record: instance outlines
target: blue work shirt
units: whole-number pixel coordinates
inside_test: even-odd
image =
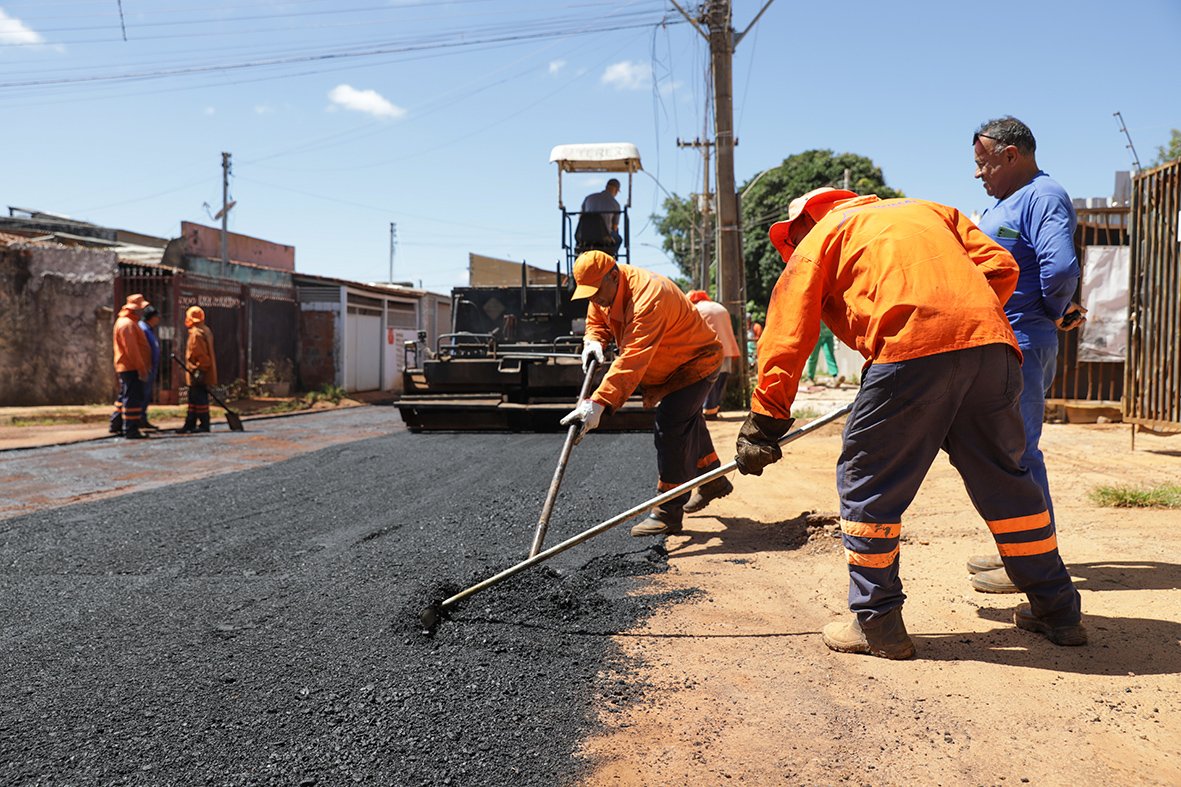
[[[1020,347],[1058,346],[1058,331],[1054,321],[1062,317],[1076,291],[1080,271],[1074,245],[1076,217],[1072,203],[1066,191],[1043,171],[1039,171],[1030,182],[985,212],[979,223],[981,229],[1014,256],[1020,267],[1020,274],[1015,292],[1004,306]]]
[[[145,321],[141,320],[137,323],[144,333],[149,343],[151,354],[151,366],[148,381],[154,381],[158,370],[160,358],[160,347],[158,339],[150,326]]]

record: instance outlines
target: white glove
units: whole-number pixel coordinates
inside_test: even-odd
[[[585,434],[598,426],[605,407],[601,404],[590,399],[582,399],[577,407],[560,420],[561,425],[568,426],[578,421],[582,422],[582,426],[576,437],[575,442],[580,441]]]
[[[604,349],[602,343],[596,340],[590,339],[585,339],[582,351],[582,368],[584,373],[588,370],[592,355],[599,364],[603,364],[605,360]]]

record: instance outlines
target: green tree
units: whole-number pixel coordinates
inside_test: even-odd
[[[671,259],[675,262],[685,278],[692,282],[696,280],[694,273],[699,263],[699,230],[701,217],[694,200],[671,194],[662,202],[663,214],[654,214],[650,217],[655,228],[663,237],[662,248]]]
[[[792,199],[810,190],[826,186],[843,187],[845,170],[849,170],[849,189],[860,194],[875,194],[884,199],[905,196],[901,192],[887,186],[882,172],[869,158],[851,153],[835,154],[829,150],[811,150],[788,157],[778,166],[756,176],[738,189],[740,194],[745,193],[741,207],[743,236],[743,250],[749,311],[753,314],[765,314],[771,291],[783,268],[783,261],[768,238],[768,229],[772,223],[786,219],[788,206]]]
[[[1153,165],[1160,165],[1177,159],[1181,159],[1181,130],[1172,128],[1171,137],[1167,145],[1158,147],[1158,155]]]

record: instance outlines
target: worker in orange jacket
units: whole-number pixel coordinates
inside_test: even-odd
[[[702,414],[703,403],[718,374],[723,358],[722,346],[715,334],[676,284],[664,276],[621,263],[602,251],[586,251],[576,259],[573,271],[577,285],[572,299],[589,299],[582,357],[585,370],[592,359],[604,362],[604,349],[612,340],[620,350],[596,390],[560,421],[564,425],[582,422],[580,436],[597,427],[604,412],[618,410],[638,388],[642,390],[645,406],[654,407],[659,492],[666,492],[699,475],[721,466]],[[648,519],[632,528],[632,536],[663,535],[682,531],[684,509],[691,496],[687,493],[652,510]],[[705,496],[699,507],[730,492],[733,485],[723,476],[698,490]]]
[[[737,444],[739,470],[756,475],[782,455],[777,441],[792,425],[791,410],[803,368],[817,339],[822,318],[840,340],[860,351],[868,362],[854,407],[848,418],[837,474],[842,530],[850,577],[849,600],[853,621],[825,626],[822,639],[831,650],[909,659],[915,651],[902,619],[903,592],[898,570],[901,518],[941,447],[962,476],[972,502],[990,528],[1008,574],[1030,599],[1013,614],[1017,627],[1043,634],[1057,645],[1085,645],[1079,598],[1058,552],[1055,530],[1039,487],[1020,460],[1025,441],[1018,400],[1022,384],[1020,352],[1002,306],[1017,284],[1018,268],[1012,256],[953,208],[917,199],[880,199],[835,189],[817,189],[790,203],[788,220],[774,225],[769,233],[786,264],[772,295],[758,357],[758,384]]]
[[[703,412],[708,421],[718,417],[727,381],[731,373],[739,368],[740,349],[733,331],[730,315],[723,305],[711,300],[705,290],[692,290],[687,294],[690,301],[714,331],[722,345],[724,357],[722,370],[707,397],[703,407]],[[691,503],[686,510],[690,512],[694,510]]]
[[[138,324],[142,311],[150,304],[141,293],[128,296],[119,313],[113,328],[113,360],[120,387],[119,397],[110,420],[110,433],[120,434],[127,439],[142,439],[146,437],[139,429],[146,401],[145,383],[151,370],[151,350],[147,339]]]
[[[178,433],[210,432],[210,411],[208,387],[218,383],[213,334],[205,322],[205,313],[200,306],[191,306],[186,311],[185,324],[188,329],[188,337],[185,354],[185,360],[188,371],[186,377],[189,388],[186,421]]]

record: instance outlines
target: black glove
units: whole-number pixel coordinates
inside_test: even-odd
[[[205,377],[204,373],[200,369],[196,369],[191,372],[192,382],[199,385],[203,384]]]
[[[764,468],[780,459],[783,455],[778,441],[794,425],[794,418],[780,419],[751,411],[740,429],[736,445],[736,463],[740,472],[745,475],[761,475]]]

